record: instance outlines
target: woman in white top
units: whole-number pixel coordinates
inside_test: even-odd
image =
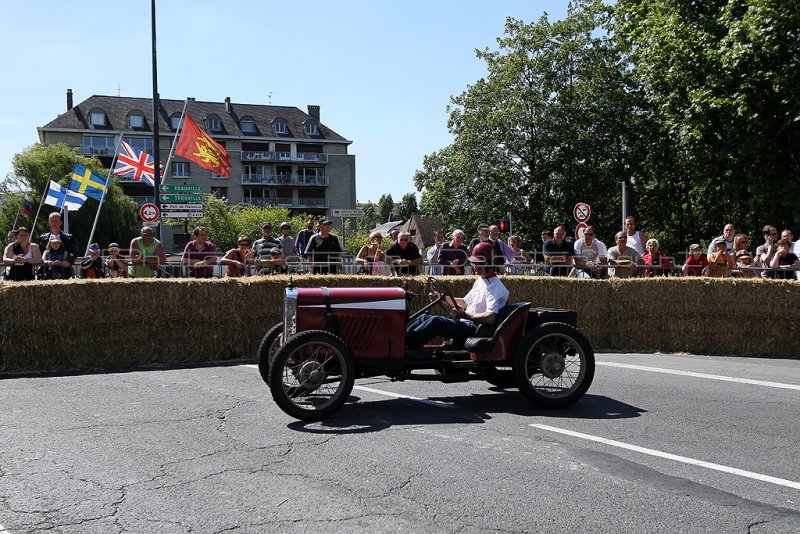
[[[6,247],[4,252],[3,263],[8,268],[7,279],[17,281],[34,280],[34,265],[39,265],[42,261],[42,257],[38,245],[30,242],[28,228],[21,227],[16,230],[16,241],[9,243]]]
[[[519,275],[527,273],[530,267],[525,264],[532,264],[533,260],[529,254],[525,250],[521,249],[521,238],[517,235],[513,235],[509,237],[508,243],[514,253],[514,257],[511,261],[507,268],[507,274]]]

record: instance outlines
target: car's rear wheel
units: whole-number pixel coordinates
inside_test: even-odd
[[[585,394],[592,382],[595,368],[595,359],[591,344],[576,328],[564,323],[551,322],[542,324],[528,332],[520,341],[514,354],[513,367],[516,383],[523,395],[535,404],[550,408],[559,408],[571,405]]]
[[[293,417],[303,420],[317,420],[325,418],[340,408],[352,391],[354,380],[354,365],[351,352],[337,336],[325,331],[314,330],[303,332],[293,336],[278,348],[270,367],[269,384],[273,399],[283,411]]]
[[[278,349],[282,343],[283,325],[282,321],[269,329],[262,339],[257,352],[258,360],[258,366],[261,376],[265,383],[269,384],[269,367]]]

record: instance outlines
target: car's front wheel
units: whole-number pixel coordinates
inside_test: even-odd
[[[258,366],[261,376],[265,383],[269,384],[269,367],[278,349],[282,343],[283,329],[283,321],[269,329],[262,339],[258,349]]]
[[[352,391],[354,380],[354,365],[351,352],[338,337],[328,332],[319,330],[311,330],[294,335],[278,348],[270,367],[269,384],[273,399],[284,412],[293,417],[303,420],[318,420],[329,416],[343,405]]]

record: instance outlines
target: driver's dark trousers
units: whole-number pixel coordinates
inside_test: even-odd
[[[413,350],[418,350],[430,340],[436,337],[441,337],[453,339],[454,348],[462,348],[466,339],[474,335],[479,325],[469,320],[455,320],[446,317],[424,314],[412,322],[407,328],[406,335],[406,348]]]

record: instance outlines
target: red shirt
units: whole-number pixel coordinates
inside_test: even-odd
[[[703,271],[709,264],[708,260],[705,254],[701,254],[696,261],[693,255],[691,255],[686,259],[685,265],[689,267],[686,272],[686,276],[702,276]]]

